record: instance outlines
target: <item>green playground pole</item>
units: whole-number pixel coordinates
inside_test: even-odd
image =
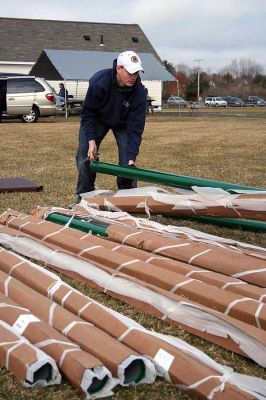
[[[112,224],[109,224],[93,218],[89,218],[88,220],[77,217],[73,218],[66,215],[61,214],[57,213],[50,213],[46,219],[47,220],[61,225],[65,225],[69,223],[69,228],[70,227],[87,233],[92,231],[92,234],[97,235],[108,237],[108,234],[106,228]],[[266,232],[266,223],[260,221],[240,219],[228,218],[219,218],[203,216],[171,216],[181,219],[186,219],[195,220],[199,222],[209,223],[223,226],[231,228],[239,228],[252,231],[259,232]]]
[[[50,213],[46,219],[47,220],[56,223],[60,225],[65,225],[69,223],[69,227],[82,231],[87,233],[91,231],[93,234],[107,237],[108,235],[106,231],[106,228],[110,225],[107,223],[103,223],[105,222],[94,220],[96,219],[91,218],[87,220],[81,219],[77,217],[73,218],[69,217],[69,216],[57,213]]]
[[[169,173],[139,168],[135,167],[125,166],[97,161],[92,161],[90,164],[90,169],[96,172],[112,175],[118,176],[150,182],[163,184],[168,186],[172,186],[187,189],[191,189],[192,186],[220,188],[226,191],[243,190],[255,190],[257,191],[266,190],[254,187],[228,183],[205,179],[188,176],[177,175]]]

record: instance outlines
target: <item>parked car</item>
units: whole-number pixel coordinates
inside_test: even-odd
[[[222,98],[227,102],[227,106],[238,107],[243,107],[245,106],[245,102],[241,99],[239,97],[233,96],[223,96]]]
[[[56,96],[53,88],[42,78],[27,76],[9,76],[0,78],[0,117],[13,118],[21,118],[22,122],[31,123],[36,122],[40,116],[50,116],[56,114]]]
[[[173,105],[182,107],[186,107],[190,104],[182,98],[178,96],[172,96],[168,98],[167,103],[169,105]]]
[[[205,100],[205,105],[208,107],[213,107],[211,106],[218,107],[225,107],[227,106],[227,102],[221,97],[207,97]]]
[[[247,100],[244,100],[245,105],[248,106],[266,106],[266,101],[261,98],[258,96],[249,96]]]

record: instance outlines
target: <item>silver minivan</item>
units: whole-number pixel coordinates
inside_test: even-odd
[[[9,77],[4,77],[0,78],[0,117],[10,117],[21,118],[22,122],[30,123],[37,122],[39,117],[56,115],[56,95],[53,88],[48,84],[44,78],[41,78],[29,76],[11,76]]]

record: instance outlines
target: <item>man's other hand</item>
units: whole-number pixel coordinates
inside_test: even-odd
[[[96,159],[97,159],[97,148],[95,140],[92,140],[90,141],[89,142],[88,157],[90,161],[92,161]]]

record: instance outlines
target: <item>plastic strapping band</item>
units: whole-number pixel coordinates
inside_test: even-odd
[[[50,299],[52,299],[54,295],[57,291],[63,284],[61,280],[55,280],[47,289],[47,297]]]
[[[263,299],[266,298],[266,294],[263,294],[259,299],[259,300],[257,301],[262,302]]]
[[[169,249],[182,247],[189,246],[190,246],[190,243],[182,243],[184,244],[180,244],[165,246],[161,247],[154,250],[153,249],[153,253],[157,253],[162,251],[165,250]]]
[[[0,303],[0,308],[6,308],[4,307],[14,308],[20,310],[29,312],[29,310],[25,308],[18,306],[6,303]]]
[[[119,271],[115,271],[110,277],[110,278],[105,286],[104,291],[104,293],[108,293],[107,292],[112,281],[118,274],[119,276]]]
[[[62,354],[58,363],[59,368],[61,368],[62,365],[66,356],[69,352],[80,351],[80,349],[79,348],[76,348],[72,349],[65,349]]]
[[[255,315],[256,323],[257,327],[261,329],[261,325],[259,319],[259,315],[262,309],[265,305],[264,303],[260,303],[256,311]]]
[[[95,302],[93,301],[91,301],[87,303],[79,310],[77,315],[80,317],[80,316],[86,308],[90,306],[91,304],[95,304]]]
[[[238,273],[231,275],[231,277],[239,278],[240,277],[247,275],[253,274],[255,273],[266,272],[266,268],[260,268],[262,269],[251,270]]]
[[[117,339],[119,342],[122,342],[127,335],[133,330],[135,330],[138,328],[134,327],[129,327],[129,328],[125,330],[125,332],[120,335]]]
[[[211,249],[207,249],[207,250],[201,252],[193,256],[189,259],[187,263],[190,264],[194,261],[194,259],[198,257],[211,251],[212,251]]]
[[[79,240],[83,240],[87,238],[87,237],[91,237],[92,235],[91,234],[87,234],[85,235],[79,238],[81,239]]]
[[[200,270],[193,270],[189,272],[184,276],[187,276],[188,277],[194,273],[201,273],[199,274],[204,273],[211,273],[214,271]]]
[[[189,283],[197,280],[194,279],[190,279],[186,280],[182,282],[180,282],[174,285],[170,291],[170,292],[175,293],[176,289],[185,285],[189,284]]]
[[[115,246],[115,247],[111,249],[111,251],[115,251],[119,249],[119,248],[123,248],[123,246],[119,245]]]
[[[139,259],[135,259],[128,261],[119,265],[116,269],[116,271],[120,271],[123,267],[136,263],[140,261]]]
[[[48,324],[51,326],[53,326],[53,323],[54,311],[57,306],[57,304],[56,303],[52,303],[49,309],[49,313]]]
[[[122,241],[122,245],[123,244],[127,241],[126,240],[132,236],[133,236],[143,233],[142,231],[138,231],[127,235]]]
[[[26,263],[26,260],[24,260],[12,266],[12,268],[10,270],[8,275],[12,275],[13,270],[23,264]]]
[[[61,301],[61,306],[64,307],[64,303],[71,294],[75,292],[74,291],[73,289],[69,289],[69,290],[64,296]]]
[[[11,279],[13,279],[12,277],[8,276],[8,277],[4,282],[4,293],[7,298],[8,296],[8,286]]]
[[[80,349],[80,347],[76,344],[69,341],[63,341],[55,339],[47,339],[40,342],[34,343],[35,346],[41,349],[42,348],[48,346],[52,344],[56,344],[69,346],[74,347]]]
[[[54,232],[52,232],[49,234],[48,234],[41,239],[41,241],[45,241],[46,239],[59,233],[66,229],[66,226],[63,226],[63,227],[59,229]]]
[[[26,223],[20,225],[18,229],[20,232],[21,230],[21,229],[27,225],[31,224],[33,222],[29,221],[28,222],[24,222]]]
[[[71,330],[77,325],[83,325],[92,326],[92,324],[84,321],[73,321],[67,325],[63,330],[63,332],[62,330],[63,335],[67,336],[70,330]]]
[[[257,302],[259,301],[246,297],[238,299],[237,299],[229,303],[229,305],[228,305],[226,310],[225,310],[224,314],[227,315],[229,314],[231,310],[236,304],[248,301],[253,301]]]
[[[6,353],[6,359],[5,361],[6,369],[9,369],[9,363],[10,353],[22,344],[24,343],[21,341],[18,342],[8,349]]]
[[[163,260],[161,259],[165,259],[161,257],[151,256],[153,257],[149,257],[146,261],[145,259],[145,263],[147,263],[151,262],[156,259]]]
[[[103,248],[103,246],[97,245],[96,246],[92,246],[84,249],[80,251],[77,255],[80,256],[85,253],[92,250],[99,248]]]
[[[224,284],[221,288],[221,289],[225,289],[229,286],[233,285],[246,284],[248,283],[246,282],[241,281],[239,282],[229,282]]]

